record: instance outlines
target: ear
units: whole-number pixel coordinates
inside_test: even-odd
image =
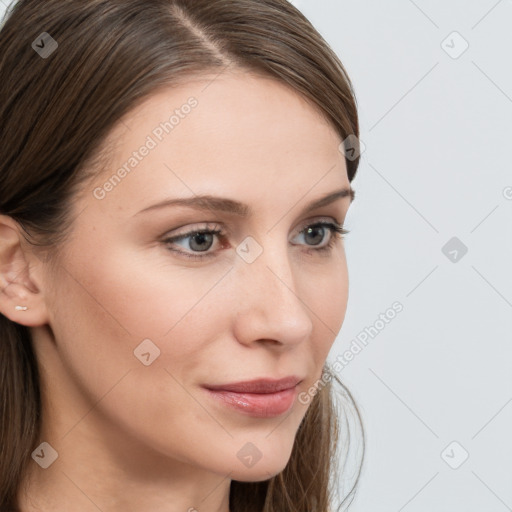
[[[29,245],[23,237],[20,226],[10,216],[0,215],[0,312],[12,321],[25,326],[40,326],[48,323],[48,318],[46,306],[37,276],[37,272],[41,272],[43,264],[29,249]],[[16,310],[16,306],[26,307],[27,309]]]

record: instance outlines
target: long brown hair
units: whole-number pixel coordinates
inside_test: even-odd
[[[315,105],[342,138],[360,135],[353,87],[339,59],[302,13],[286,0],[88,0],[19,0],[8,12],[0,31],[0,140],[0,214],[8,215],[18,223],[26,240],[36,248],[45,248],[51,257],[72,227],[71,207],[75,191],[103,160],[103,143],[111,130],[130,110],[158,90],[207,72],[220,73],[229,67],[257,72],[288,84]],[[340,417],[352,407],[362,428],[361,419],[353,398],[336,375],[315,395],[297,433],[290,461],[281,473],[267,481],[253,483],[231,482],[230,505],[232,512],[329,512],[334,488],[340,484],[332,477],[337,446],[348,446],[351,437],[340,437]],[[38,368],[29,329],[0,315],[0,511],[19,511],[16,497],[32,452],[39,443],[42,411]],[[349,181],[353,181],[359,162],[359,158],[346,158]],[[351,501],[361,470],[361,465],[354,484],[341,504]],[[344,396],[347,404],[337,411],[335,399]]]

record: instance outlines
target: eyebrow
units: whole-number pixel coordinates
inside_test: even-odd
[[[136,215],[146,212],[166,207],[179,206],[183,206],[203,211],[220,212],[225,212],[242,217],[248,217],[252,215],[252,209],[247,205],[231,199],[208,195],[197,195],[192,197],[167,199],[143,209],[135,214]],[[351,203],[355,197],[355,191],[351,188],[343,188],[311,202],[304,208],[303,213],[307,213],[314,210],[332,203],[336,200],[341,198],[350,197]]]

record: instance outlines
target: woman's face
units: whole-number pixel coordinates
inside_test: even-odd
[[[321,378],[323,365],[343,321],[348,297],[347,267],[342,240],[325,225],[306,230],[318,222],[343,224],[351,200],[348,194],[309,210],[308,205],[350,187],[343,154],[338,149],[341,139],[323,117],[291,89],[275,81],[247,74],[223,74],[157,93],[127,116],[110,136],[115,145],[109,167],[85,186],[73,205],[77,217],[54,274],[42,274],[38,285],[43,291],[48,327],[33,327],[37,357],[45,369],[42,378],[51,407],[45,409],[45,431],[61,455],[72,460],[85,439],[89,458],[104,459],[107,454],[127,471],[135,462],[149,474],[169,464],[197,468],[243,481],[264,480],[283,470],[289,458],[296,433],[309,406],[296,398]],[[301,382],[291,391],[265,399],[209,392],[204,387],[260,379],[277,379],[295,375]],[[159,204],[178,199],[195,200],[189,204]],[[199,230],[221,231],[214,233],[186,235]]]

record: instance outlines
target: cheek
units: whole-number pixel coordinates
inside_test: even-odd
[[[73,276],[78,293],[73,290],[77,302],[82,304],[84,316],[93,311],[95,316],[100,310],[103,327],[109,326],[116,332],[121,332],[123,337],[130,337],[134,340],[149,338],[161,338],[172,334],[173,329],[180,323],[187,320],[201,306],[204,299],[222,276],[222,272],[189,267],[182,267],[165,259],[165,254],[158,249],[153,249],[146,255],[136,252],[133,247],[125,247],[120,243],[118,247],[99,249],[96,253],[94,259],[82,260],[75,258],[73,262]]]
[[[315,330],[318,334],[314,345],[319,353],[319,358],[325,360],[330,349],[343,324],[347,308],[349,284],[348,279],[348,271],[344,253],[340,253],[338,257],[330,264],[326,268],[315,280],[311,280],[309,285],[304,293],[307,298],[306,303],[311,312],[311,317],[315,325]]]
[[[208,381],[212,358],[222,359],[224,354],[209,348],[217,332],[225,332],[229,326],[219,324],[220,317],[228,313],[206,294],[215,283],[216,279],[192,279],[192,274],[175,276],[175,281],[185,285],[181,287],[170,286],[158,271],[144,272],[141,266],[100,258],[101,264],[77,265],[60,275],[57,295],[54,330],[64,371],[57,378],[66,388],[80,391],[73,398],[75,419],[70,426],[83,417],[87,418],[69,437],[70,449],[80,430],[96,420],[107,427],[101,430],[106,436],[120,431],[168,456],[200,465],[206,461],[205,452],[211,453],[211,438],[227,439],[215,446],[219,460],[228,453],[232,453],[230,465],[241,463],[235,456],[242,439],[232,440],[205,409],[192,386],[201,380]],[[133,354],[143,339],[150,339],[154,345],[146,345],[145,352],[150,352],[151,363],[147,366]],[[130,267],[134,277],[128,281],[126,271]],[[153,360],[153,348],[158,346],[159,355]],[[113,445],[121,439],[112,439]]]
[[[129,282],[112,269],[107,283],[99,277],[106,276],[103,269],[83,266],[83,275],[74,276],[85,281],[89,275],[88,292],[72,278],[61,287],[62,296],[59,328],[56,334],[62,342],[61,355],[83,393],[89,397],[89,403],[78,410],[77,419],[85,418],[67,439],[71,453],[81,430],[93,424],[99,424],[102,434],[113,447],[126,442],[126,450],[120,451],[134,457],[138,446],[142,447],[140,456],[144,458],[144,447],[150,447],[163,456],[215,471],[222,475],[230,473],[239,480],[261,480],[282,470],[290,456],[296,431],[305,411],[301,406],[275,429],[264,422],[254,422],[229,415],[223,416],[209,406],[194,386],[201,380],[210,380],[209,372],[214,372],[214,381],[223,375],[231,357],[229,343],[233,343],[229,330],[233,310],[224,308],[222,298],[228,290],[222,283],[208,294],[220,277],[198,280],[181,276],[181,280],[195,285],[181,293],[172,292],[159,280],[149,281],[140,275]],[[153,337],[161,352],[151,365],[145,366],[133,356],[133,349],[140,341],[140,336],[127,332],[136,328],[147,338]],[[158,322],[157,317],[147,318],[144,310],[133,305],[135,299],[143,303],[150,300],[165,322]],[[261,459],[252,469],[244,465],[242,455],[248,451],[251,456],[255,451]],[[155,301],[155,294],[143,289],[145,285],[161,299]],[[104,304],[112,304],[109,312],[105,311]],[[159,334],[171,328],[167,337]],[[174,311],[173,302],[179,302]]]
[[[231,276],[223,280],[231,265],[213,265],[200,268],[185,268],[159,261],[152,265],[149,258],[135,257],[127,250],[116,252],[107,248],[93,259],[75,258],[60,277],[56,331],[62,358],[76,381],[94,406],[94,413],[161,452],[198,465],[219,465],[218,471],[227,473],[237,466],[243,474],[244,468],[236,454],[249,440],[267,454],[268,466],[260,465],[262,474],[273,471],[286,461],[291,450],[294,436],[305,410],[301,406],[270,438],[266,428],[261,431],[249,424],[224,421],[222,425],[205,409],[194,386],[201,381],[218,380],[230,361],[234,341],[232,329],[237,307],[243,296],[242,286]],[[348,283],[345,259],[341,257],[315,267],[297,266],[297,288],[314,325],[313,334],[301,353],[319,373],[343,321],[347,303]],[[144,339],[149,339],[157,349],[146,342],[144,353],[149,352],[152,363],[146,366],[133,353]],[[160,351],[154,360],[152,350]]]
[[[92,403],[97,400],[128,371],[132,372],[132,381],[140,372],[140,383],[145,383],[140,392],[146,387],[156,388],[161,381],[161,375],[155,379],[154,372],[143,371],[159,366],[164,369],[171,361],[174,368],[184,363],[184,371],[189,370],[195,362],[193,354],[200,349],[194,345],[193,338],[176,340],[175,332],[183,333],[190,314],[198,308],[197,297],[205,294],[210,285],[209,281],[190,283],[184,275],[163,276],[165,272],[154,268],[139,258],[127,258],[127,254],[117,254],[108,248],[97,249],[93,258],[78,257],[79,251],[67,259],[56,278],[57,284],[53,298],[52,327],[58,343],[59,354],[68,370],[80,381],[82,389],[87,389]],[[146,366],[142,361],[147,352],[152,365]],[[162,342],[164,336],[173,343]],[[140,345],[144,348],[143,352],[137,350]]]

